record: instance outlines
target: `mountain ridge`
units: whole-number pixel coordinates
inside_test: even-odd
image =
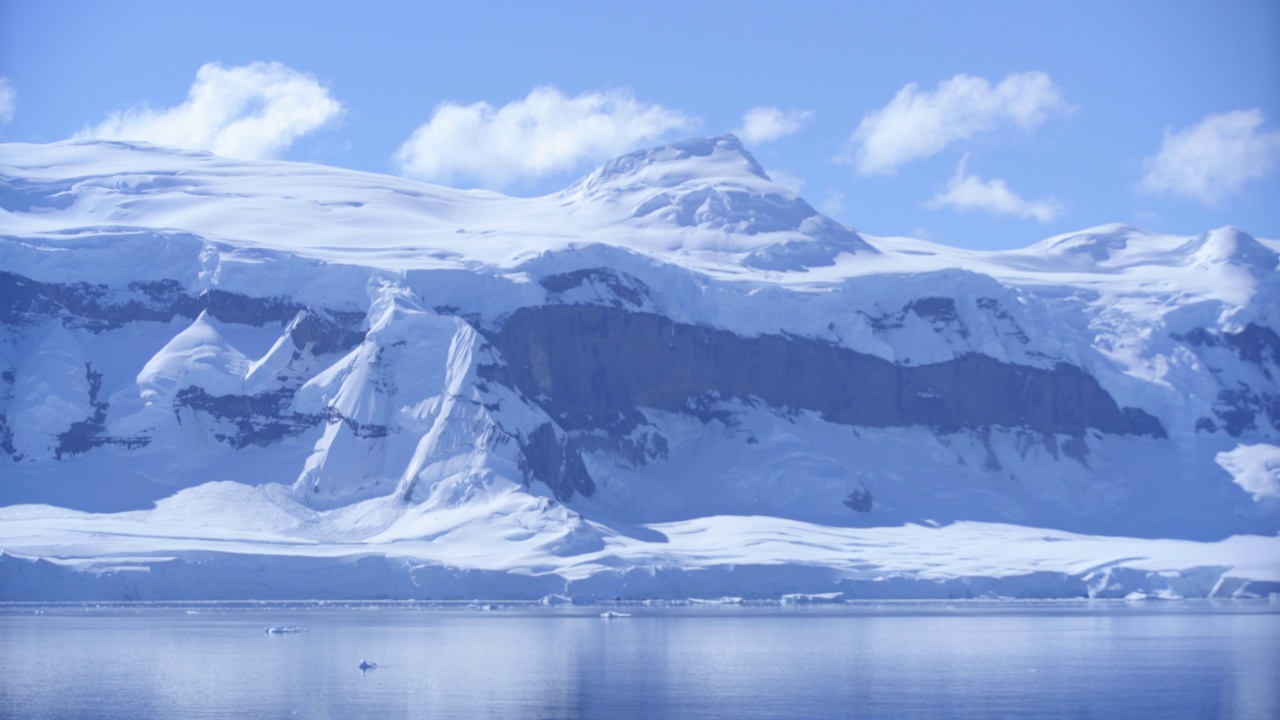
[[[370,553],[469,571],[539,573],[609,585],[669,565],[708,568],[701,540],[746,518],[798,569],[806,546],[829,534],[960,524],[979,535],[1013,526],[1092,535],[1206,541],[1280,531],[1280,481],[1266,468],[1280,465],[1280,298],[1274,245],[1231,227],[1182,238],[1112,224],[1061,235],[1019,250],[980,253],[908,239],[866,237],[823,216],[797,195],[775,184],[734,137],[687,140],[613,160],[558,194],[519,199],[295,163],[250,163],[116,142],[0,147],[0,420],[0,515],[15,532],[0,535],[0,572],[25,572],[27,557],[80,558],[59,568],[100,568],[108,555],[137,552],[145,564],[189,550],[269,558],[330,545],[335,558]],[[1267,562],[1244,554],[1203,577],[1228,578],[1235,564],[1255,568],[1233,588],[1271,581]],[[94,545],[77,540],[80,526],[141,539]],[[862,577],[831,552],[822,583]],[[208,527],[185,539],[166,529],[174,512]],[[1153,588],[1162,572],[1200,572],[1162,559],[1140,581]],[[996,577],[1019,576],[1035,565],[1011,557]],[[208,571],[239,577],[241,562],[223,558]],[[224,518],[236,501],[263,525]]]

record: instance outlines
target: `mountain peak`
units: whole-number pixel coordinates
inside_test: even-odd
[[[1116,256],[1121,255],[1146,239],[1149,234],[1135,227],[1122,223],[1109,223],[1078,231],[1057,235],[1035,244],[1029,249],[1046,256],[1063,258],[1078,264],[1094,264],[1107,262]]]
[[[1192,257],[1197,264],[1204,266],[1220,263],[1226,263],[1253,270],[1259,273],[1274,273],[1277,268],[1277,253],[1264,245],[1247,233],[1233,226],[1226,226],[1206,232],[1191,242],[1189,248],[1194,250]]]
[[[735,135],[726,134],[720,136],[688,139],[653,148],[631,152],[609,161],[565,190],[566,195],[591,195],[606,187],[611,189],[639,186],[670,188],[694,180],[722,182],[726,180],[745,179],[751,182],[770,182],[768,175]]]
[[[773,182],[736,136],[730,134],[685,140],[624,155],[606,163],[561,193],[563,205],[602,210],[635,229],[687,233],[681,247],[743,254],[741,264],[759,269],[784,271],[831,265],[841,252],[874,254],[878,252],[851,230],[826,217],[791,190]]]

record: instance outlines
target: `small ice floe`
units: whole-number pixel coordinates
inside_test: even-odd
[[[1181,596],[1168,589],[1161,589],[1150,592],[1140,591],[1134,591],[1127,594],[1123,599],[1127,602],[1131,603],[1151,601],[1175,601],[1184,599]]]
[[[377,668],[377,664],[373,662],[366,660],[362,659],[358,666],[361,671],[364,672]]]
[[[306,629],[298,626],[270,626],[264,629],[264,633],[269,634],[293,634],[306,632]]]
[[[602,613],[601,612],[600,617],[606,619],[627,618],[632,616],[628,613],[625,613],[613,611],[606,611]]]
[[[785,605],[805,605],[828,604],[838,604],[843,602],[843,592],[830,592],[828,593],[817,593],[811,594],[799,593],[783,594],[780,599],[780,604]]]
[[[736,596],[725,596],[716,599],[698,598],[688,598],[687,603],[691,605],[740,605],[744,604],[744,599]]]

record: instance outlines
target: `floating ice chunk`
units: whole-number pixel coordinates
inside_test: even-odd
[[[632,616],[628,613],[625,613],[613,611],[606,611],[600,614],[600,617],[604,619],[609,619],[628,618]]]
[[[269,634],[294,634],[307,632],[305,628],[297,626],[270,626],[264,629],[264,633]]]
[[[800,593],[792,593],[782,595],[780,600],[783,605],[837,604],[843,602],[843,592],[829,592],[827,593],[816,593],[812,594]]]

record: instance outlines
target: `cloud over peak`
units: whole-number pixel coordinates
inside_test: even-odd
[[[0,129],[11,120],[15,110],[16,102],[16,93],[7,77],[0,76]]]
[[[944,189],[928,202],[927,207],[932,210],[947,208],[960,212],[983,211],[993,215],[1013,216],[1045,223],[1051,222],[1061,216],[1064,211],[1062,204],[1051,197],[1038,200],[1026,200],[1009,188],[1006,181],[999,178],[985,181],[975,174],[968,174],[965,167],[967,162],[967,156],[959,162],[955,173]]]
[[[393,162],[403,174],[425,180],[451,184],[468,180],[487,187],[500,188],[521,181],[530,181],[618,155],[654,141],[671,132],[691,130],[696,124],[694,117],[658,104],[640,102],[627,90],[587,92],[572,97],[549,85],[533,89],[528,96],[497,108],[485,102],[463,105],[448,101],[437,106],[428,122],[418,127],[393,155]]]
[[[174,107],[157,109],[144,105],[111,113],[101,124],[81,130],[75,137],[142,141],[183,148],[208,150],[220,155],[242,159],[267,159],[277,157],[299,138],[317,130],[339,116],[344,108],[312,75],[294,70],[279,63],[258,62],[229,68],[215,62],[206,64],[199,69],[185,102]]]
[[[748,145],[760,145],[796,133],[812,121],[813,111],[792,110],[786,111],[770,106],[757,106],[745,113],[740,127],[732,132]]]
[[[1259,109],[1210,114],[1195,125],[1177,132],[1166,130],[1162,144],[1157,154],[1147,159],[1145,173],[1138,183],[1138,190],[1153,194],[1169,193],[1195,199],[1207,205],[1213,205],[1241,190],[1246,183],[1268,177],[1280,163],[1280,130],[1262,128],[1266,118]]]
[[[1071,111],[1062,90],[1043,72],[1010,73],[996,85],[984,78],[960,74],[940,83],[932,90],[922,90],[914,83],[904,86],[886,106],[869,112],[852,134],[840,159],[853,165],[863,175],[890,174],[903,164],[934,155],[950,145],[981,134],[1009,127],[1030,132],[1054,115]]]

